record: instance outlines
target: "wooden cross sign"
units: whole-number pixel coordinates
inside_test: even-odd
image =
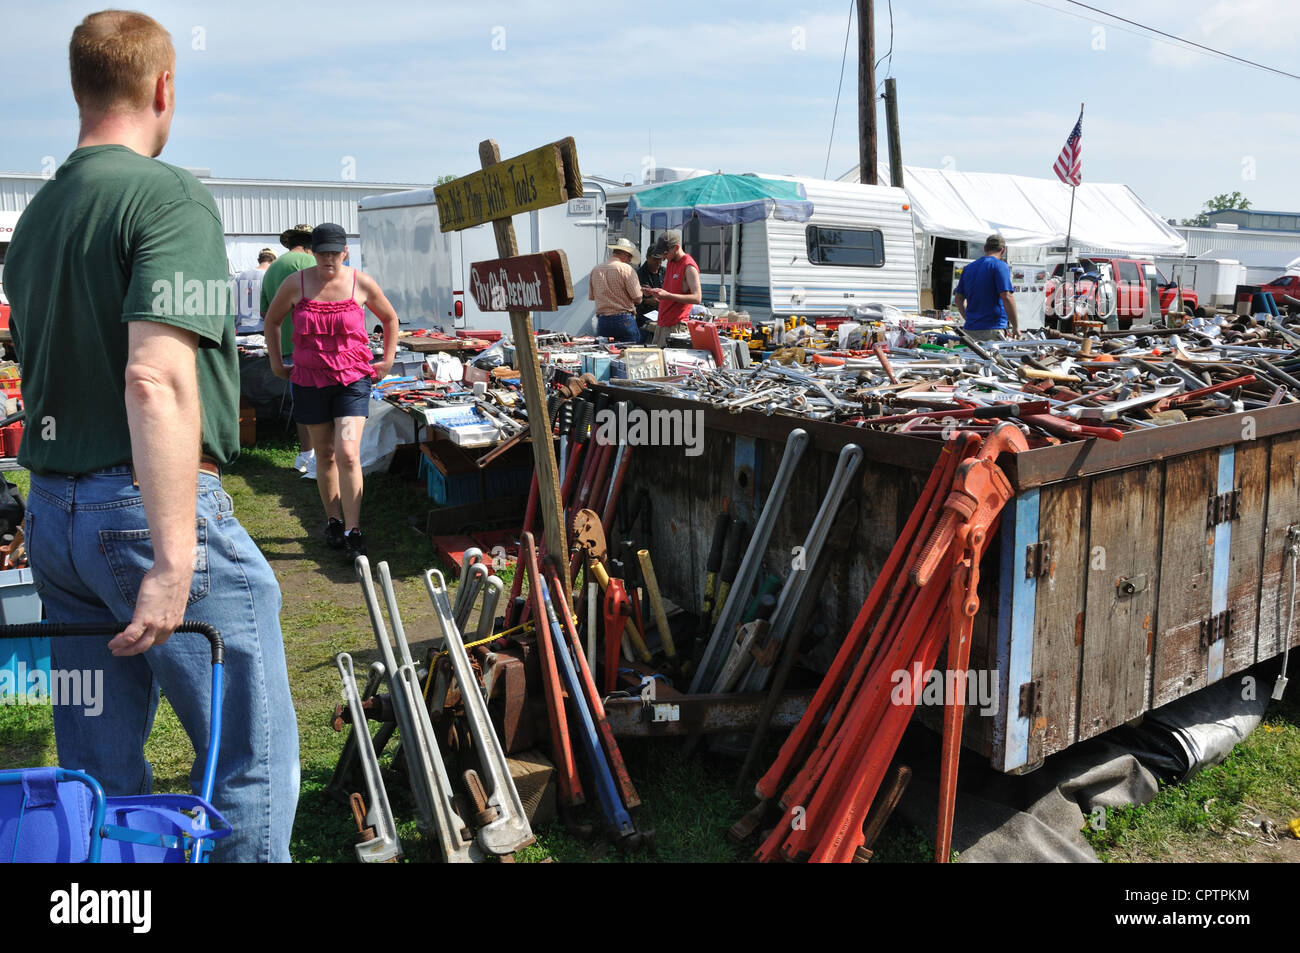
[[[539,490],[538,507],[543,519],[547,551],[556,556],[567,592],[573,592],[568,570],[567,537],[560,495],[560,483],[544,387],[530,312],[554,310],[572,301],[574,291],[563,251],[552,251],[520,257],[512,220],[513,215],[561,204],[583,193],[574,140],[569,137],[502,162],[496,141],[487,139],[478,146],[482,170],[434,188],[442,232],[456,231],[492,221],[500,259],[471,264],[470,290],[481,311],[508,311],[528,416]]]

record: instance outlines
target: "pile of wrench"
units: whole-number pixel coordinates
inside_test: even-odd
[[[653,391],[733,412],[779,413],[898,433],[948,436],[956,426],[988,434],[999,420],[1015,420],[1033,448],[1088,438],[1119,440],[1128,432],[1180,423],[1199,417],[1246,411],[1300,400],[1300,325],[1285,325],[1279,316],[1194,318],[1180,328],[1143,328],[1081,336],[1040,330],[1014,340],[979,342],[959,330],[953,346],[927,342],[905,350],[876,344],[870,350],[813,355],[811,363],[792,365],[769,360],[744,369],[700,371],[679,380],[616,382],[628,390]],[[929,334],[931,341],[952,340],[950,335]]]
[[[1014,491],[995,461],[1000,453],[1026,450],[1028,442],[1016,427],[1004,422],[985,438],[964,430],[949,438],[905,527],[809,707],[754,790],[761,801],[736,827],[751,831],[765,826],[778,806],[782,816],[764,837],[755,857],[761,861],[852,862],[868,859],[867,840],[880,825],[872,823],[872,809],[920,693],[920,685],[898,687],[898,678],[917,679],[932,669],[946,645],[946,666],[956,677],[952,696],[945,699],[936,861],[949,859],[972,624],[978,609],[978,564],[997,526],[1000,512]]]
[[[486,699],[462,635],[480,590],[483,594],[478,635],[492,637],[496,607],[505,586],[484,562],[465,567],[453,607],[442,573],[431,569],[423,575],[441,638],[441,652],[431,651],[421,671],[411,655],[388,565],[383,561],[376,566],[389,621],[385,623],[368,558],[359,556],[354,564],[381,658],[372,664],[365,690],[358,690],[352,656],[344,652],[335,657],[348,706],[335,712],[335,728],[340,731],[345,721],[353,725],[331,785],[346,785],[356,767],[360,767],[366,792],[352,791],[349,798],[360,835],[355,854],[361,862],[395,862],[402,854],[391,804],[381,775],[376,742],[381,749],[396,727],[422,834],[437,846],[435,853],[444,862],[479,862],[490,856],[509,857],[535,840],[500,741],[488,713]],[[449,771],[448,730],[444,715],[449,705],[461,714],[470,737],[458,745],[459,771]],[[372,739],[367,719],[381,722],[380,731]],[[390,689],[387,696],[378,693],[382,683]],[[453,785],[453,776],[464,782],[461,789]],[[449,702],[454,687],[459,697]]]

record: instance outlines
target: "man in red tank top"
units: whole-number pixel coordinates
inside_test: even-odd
[[[699,268],[694,259],[681,249],[681,233],[676,230],[668,230],[661,234],[653,248],[652,254],[661,255],[666,263],[662,288],[643,289],[659,300],[658,321],[652,344],[659,347],[666,346],[669,337],[686,319],[692,305],[702,303]]]

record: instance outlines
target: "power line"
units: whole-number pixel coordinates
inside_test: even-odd
[[[892,0],[888,0],[888,4],[890,25],[890,42],[888,51],[875,64],[874,70],[878,70],[881,63],[888,59],[889,61],[889,70],[886,75],[886,80],[892,73],[892,53],[894,42],[894,27],[892,11]],[[884,80],[882,79],[881,84],[878,84],[876,91],[877,97]]]
[[[1062,0],[1064,2],[1138,28],[1151,34],[1165,38],[1174,44],[1189,47],[1207,54],[1221,57],[1254,68],[1289,78],[1300,80],[1300,75],[1292,73],[1234,55],[1225,51],[1192,41],[1076,0]],[[1068,15],[1078,15],[1032,0],[1026,1]]]
[[[846,35],[842,57],[841,71],[836,98],[831,131],[823,177],[824,179],[828,176],[829,163],[838,111],[838,105],[842,88],[842,84],[847,56],[847,50],[853,19],[853,12],[857,0],[850,0],[848,22],[846,26]]]

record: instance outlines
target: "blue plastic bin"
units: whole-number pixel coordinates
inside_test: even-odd
[[[50,685],[50,651],[48,638],[0,639],[0,698],[27,694],[26,688],[33,683],[33,672],[43,672],[42,685]],[[17,569],[0,572],[0,624],[16,624],[40,622],[43,614],[43,609],[29,569]]]

